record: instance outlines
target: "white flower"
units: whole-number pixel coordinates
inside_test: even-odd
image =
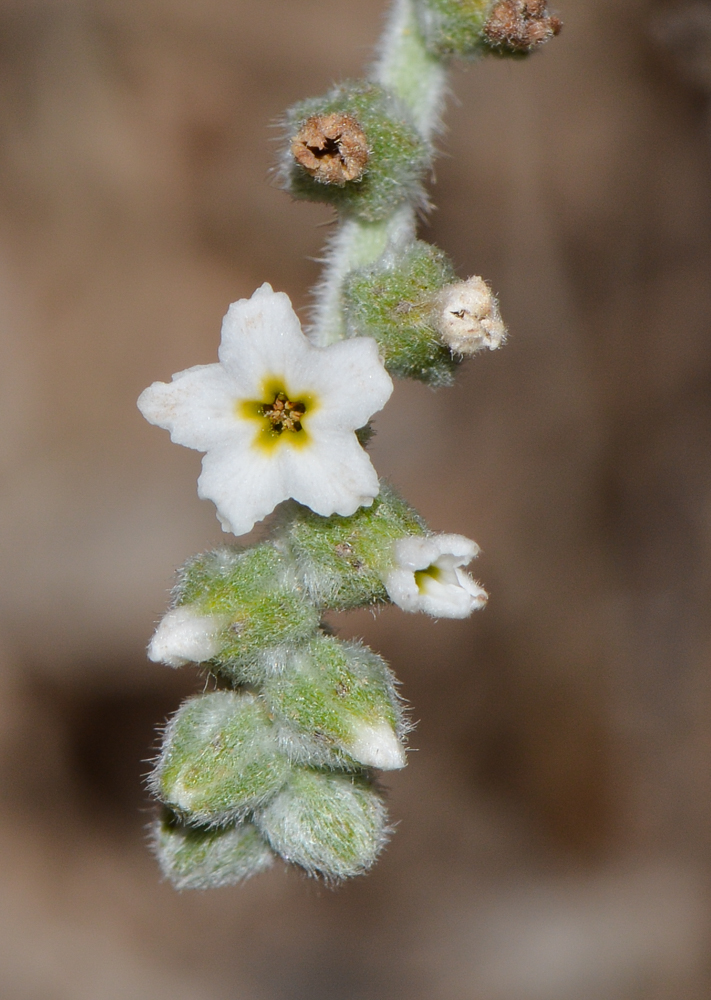
[[[451,534],[412,536],[398,540],[394,545],[395,566],[385,577],[384,582],[390,599],[405,611],[415,612],[422,611],[435,617],[464,618],[485,605],[489,595],[462,569],[480,552],[477,544],[461,535]]]
[[[192,662],[201,663],[211,659],[219,653],[223,644],[220,638],[220,633],[230,622],[229,616],[209,616],[201,614],[187,604],[169,611],[160,622],[148,647],[148,658],[154,662],[160,662],[172,667],[180,667]]]
[[[365,425],[373,413],[382,408],[392,392],[392,383],[379,358],[375,340],[357,337],[322,348],[312,346],[303,333],[287,294],[274,292],[266,282],[249,298],[232,303],[223,321],[218,364],[195,366],[173,376],[171,384],[156,382],[143,392],[137,404],[148,421],[170,430],[172,441],[205,452],[197,495],[214,501],[223,529],[240,536],[287,498],[292,497],[321,515],[351,515],[361,506],[369,506],[379,491],[377,475],[353,431]]]

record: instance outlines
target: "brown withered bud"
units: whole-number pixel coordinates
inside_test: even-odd
[[[491,47],[503,51],[517,53],[528,53],[559,33],[563,25],[558,17],[549,12],[546,0],[500,0],[493,8],[483,28],[484,37]]]
[[[358,122],[351,116],[343,113],[334,113],[326,115],[316,115],[309,117],[291,141],[291,152],[300,165],[319,182],[343,187],[347,182],[359,180],[363,173],[369,157],[366,137]]]

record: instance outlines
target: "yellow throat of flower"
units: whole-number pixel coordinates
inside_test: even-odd
[[[289,392],[283,378],[270,378],[264,380],[258,400],[240,400],[236,405],[238,415],[255,422],[258,429],[253,443],[255,447],[270,451],[281,446],[304,447],[310,442],[310,436],[307,429],[308,417],[317,408],[317,402],[314,396],[310,394]]]

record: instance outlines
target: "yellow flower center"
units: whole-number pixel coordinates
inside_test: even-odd
[[[442,576],[441,569],[434,564],[432,564],[424,570],[415,571],[414,575],[417,586],[420,593],[424,593],[428,585],[431,581],[439,581]]]
[[[289,431],[297,433],[303,431],[301,420],[306,410],[304,402],[289,400],[283,392],[278,392],[272,404],[263,404],[261,408],[263,414],[270,422],[275,433],[280,434],[285,431]]]
[[[239,415],[255,421],[259,428],[254,440],[254,445],[263,449],[270,450],[281,444],[289,444],[293,446],[303,446],[309,443],[309,435],[305,426],[307,415],[315,409],[317,404],[315,398],[308,394],[292,394],[287,389],[283,378],[271,378],[265,380],[258,400],[238,401],[236,408]]]

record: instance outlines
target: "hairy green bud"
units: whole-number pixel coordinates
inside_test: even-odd
[[[323,635],[293,653],[284,672],[271,675],[264,685],[263,696],[279,733],[280,743],[293,762],[318,766],[353,767],[357,764],[389,770],[404,767],[407,759],[400,738],[406,730],[401,702],[396,691],[394,676],[385,662],[368,648],[356,643],[344,643],[335,638]]]
[[[166,810],[166,815],[154,825],[152,832],[153,848],[164,876],[178,889],[205,889],[233,885],[263,871],[273,864],[274,854],[258,830],[249,822],[221,828],[196,828],[185,825],[173,814]]]
[[[275,730],[261,701],[251,694],[220,691],[190,699],[183,704],[167,726],[160,756],[150,781],[154,793],[189,823],[212,826],[234,822],[256,807],[265,803],[279,791],[289,775],[289,761],[279,750]]]
[[[266,807],[255,814],[255,822],[274,850],[287,861],[301,866],[308,872],[334,881],[361,874],[371,867],[387,839],[386,811],[380,796],[364,776],[337,774],[297,768],[288,784]]]
[[[392,567],[394,541],[405,536],[425,534],[425,524],[415,510],[386,485],[381,483],[381,491],[370,507],[362,507],[351,517],[334,516],[324,518],[306,508],[293,505],[282,528],[279,544],[289,551],[296,564],[305,589],[317,606],[323,609],[345,610],[389,601],[383,579]]]
[[[402,252],[388,251],[374,266],[354,271],[345,281],[343,298],[346,327],[349,336],[371,336],[378,342],[386,367],[391,374],[416,379],[435,387],[452,384],[459,361],[444,343],[437,326],[438,292],[457,279],[452,266],[444,252],[421,241],[415,241]]]
[[[323,97],[302,101],[287,112],[288,145],[283,153],[280,174],[283,185],[294,197],[331,203],[341,211],[369,222],[375,222],[388,217],[399,203],[407,201],[421,208],[427,205],[421,182],[431,162],[431,151],[394,97],[378,85],[365,81],[341,83]]]
[[[302,642],[313,634],[319,623],[319,615],[297,577],[293,563],[269,541],[248,549],[225,547],[203,554],[188,562],[181,572],[175,593],[177,607],[188,606],[199,614],[215,616],[222,624],[219,634],[219,651],[210,658],[211,667],[240,683],[253,682],[261,677],[263,651],[272,647]]]

